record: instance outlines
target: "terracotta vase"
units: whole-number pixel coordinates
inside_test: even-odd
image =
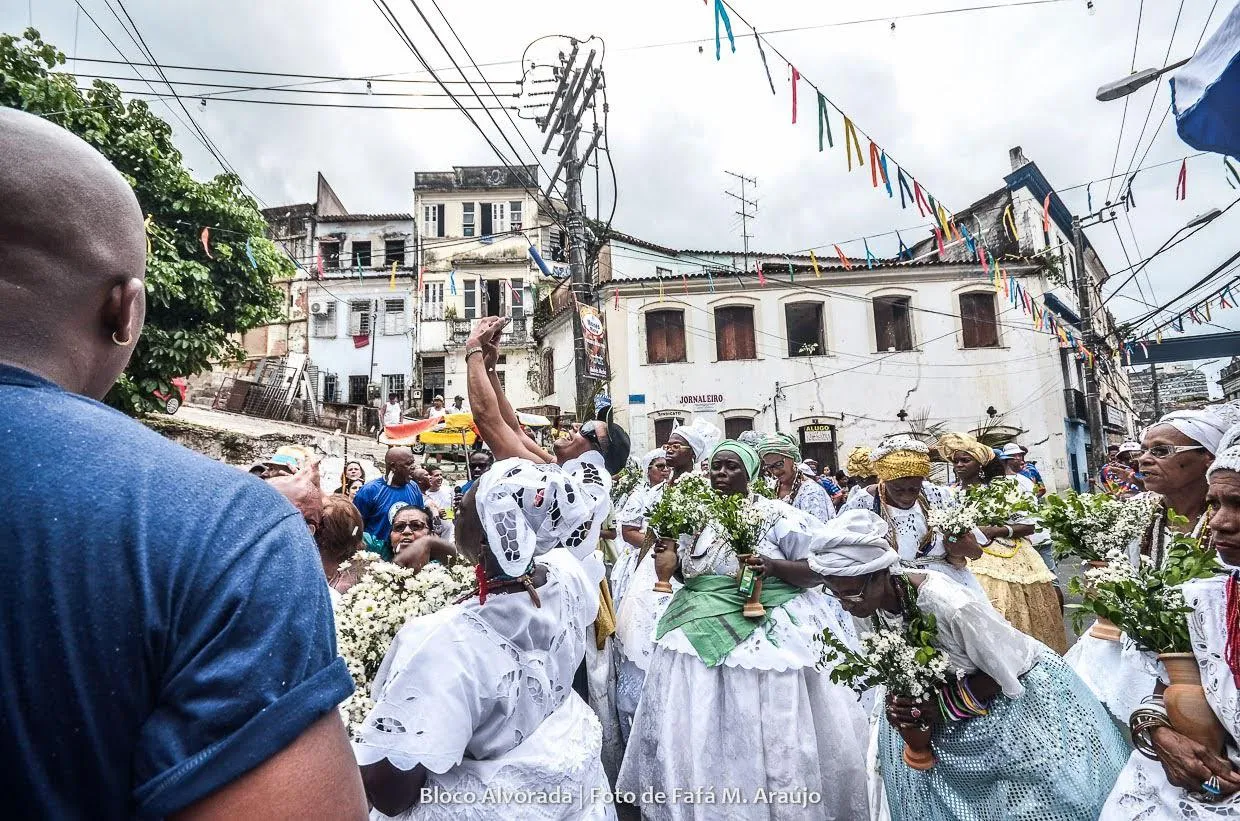
[[[1093,625],[1087,632],[1088,635],[1097,639],[1116,642],[1120,640],[1122,633],[1115,624],[1104,618],[1098,617]],[[1107,562],[1103,561],[1091,560],[1086,563],[1092,568],[1106,567]]]
[[[1183,735],[1196,741],[1213,753],[1222,754],[1227,734],[1207,701],[1200,679],[1200,669],[1193,653],[1165,653],[1158,656],[1166,670],[1171,683],[1164,692],[1164,700],[1168,716],[1173,728]]]
[[[929,770],[934,766],[936,759],[930,747],[930,741],[932,734],[932,729],[912,726],[904,726],[896,725],[897,729],[904,741],[905,746],[902,755],[903,761],[911,768],[918,770]]]
[[[657,580],[653,587],[653,592],[666,593],[674,592],[670,582],[676,570],[678,562],[677,543],[672,539],[662,538],[655,541],[654,550],[654,560]]]
[[[760,599],[763,583],[762,577],[758,577],[754,583],[753,590],[745,604],[742,611],[742,615],[747,618],[759,619],[765,617],[766,613],[764,606],[761,604]]]

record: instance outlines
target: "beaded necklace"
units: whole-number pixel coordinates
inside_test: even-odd
[[[1226,620],[1225,624],[1226,632],[1225,657],[1236,687],[1240,688],[1240,581],[1237,577],[1240,573],[1234,571],[1229,574],[1226,584]]]
[[[1155,567],[1161,569],[1165,558],[1167,522],[1169,509],[1164,499],[1158,514],[1147,529],[1140,546],[1140,554],[1150,556]],[[1208,505],[1189,532],[1192,537],[1199,538],[1205,531],[1214,512],[1213,508]]]
[[[880,483],[876,497],[876,506],[879,513],[888,526],[887,537],[889,543],[895,552],[899,553],[895,519],[890,512],[882,484]],[[917,502],[926,523],[926,529],[915,552],[915,558],[923,558],[928,552],[928,547],[933,540],[934,532],[928,525],[928,513],[929,505],[923,488],[918,495]]]

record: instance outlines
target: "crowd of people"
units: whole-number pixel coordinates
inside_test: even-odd
[[[327,494],[313,455],[288,448],[244,472],[190,453],[99,402],[128,364],[144,322],[146,292],[144,219],[128,183],[87,144],[39,118],[0,109],[0,293],[0,408],[11,429],[0,463],[12,480],[0,541],[12,550],[10,596],[0,614],[0,740],[11,809],[19,817],[614,818],[618,809],[650,819],[1202,819],[1240,816],[1240,436],[1240,408],[1223,405],[1169,414],[1118,453],[1099,478],[1110,493],[1157,493],[1155,512],[1127,553],[1132,564],[1161,565],[1178,534],[1216,553],[1217,575],[1184,585],[1185,610],[1207,702],[1225,737],[1213,750],[1174,726],[1157,661],[1128,643],[1082,636],[1068,653],[1061,592],[1045,535],[1025,513],[946,537],[931,521],[975,489],[1004,478],[1035,506],[1046,487],[1018,443],[996,449],[962,432],[927,440],[896,433],[850,453],[845,474],[826,475],[803,459],[796,439],[770,430],[728,440],[704,418],[674,429],[665,445],[630,461],[630,438],[607,405],[544,449],[523,429],[495,373],[504,318],[480,319],[464,349],[470,408],[484,446],[469,456],[467,482],[447,487],[442,468],[399,446],[386,452],[383,475],[366,482],[363,464],[350,461]],[[337,709],[355,685],[336,649],[331,603],[358,580],[350,558],[364,549],[418,572],[431,562],[470,561],[477,586],[459,602],[401,626],[373,682],[374,706],[350,739]],[[821,645],[851,648],[917,624],[954,674],[918,698],[847,690]],[[653,531],[656,507],[700,481],[714,502],[736,505],[757,541],[744,553],[716,520],[672,541]],[[633,462],[642,481],[613,501],[613,480]],[[931,481],[935,460],[950,466],[944,482]],[[932,767],[917,757],[915,742],[933,753]],[[92,572],[63,570],[85,556]]]

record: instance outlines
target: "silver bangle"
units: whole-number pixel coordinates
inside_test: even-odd
[[[467,348],[465,355],[465,360],[468,361],[471,356],[475,354],[479,354],[484,353],[484,349],[480,346],[475,346],[477,347]]]
[[[1014,531],[1011,525],[1007,524],[1005,527],[1007,534],[1007,538],[1012,539],[1014,536]]]

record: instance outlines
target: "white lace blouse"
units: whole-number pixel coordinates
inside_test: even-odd
[[[546,566],[547,582],[537,589],[542,606],[536,608],[525,591],[490,596],[483,606],[475,599],[411,621],[397,634],[377,674],[372,692],[376,705],[366,719],[353,752],[362,766],[386,759],[402,771],[421,764],[433,773],[442,774],[466,760],[498,759],[526,740],[572,693],[573,677],[585,653],[585,640],[598,609],[598,589],[578,560],[561,548],[539,556],[537,563]]]
[[[887,508],[894,526],[898,551],[902,561],[909,562],[919,558],[918,551],[929,528],[920,504],[915,503],[911,508],[901,509],[891,505]],[[926,480],[923,484],[923,491],[929,508],[954,507],[956,500],[950,489],[939,486]],[[863,490],[846,502],[841,512],[858,509],[876,512],[876,497]],[[947,553],[942,533],[936,533],[930,542],[929,549],[920,558],[944,559]]]

